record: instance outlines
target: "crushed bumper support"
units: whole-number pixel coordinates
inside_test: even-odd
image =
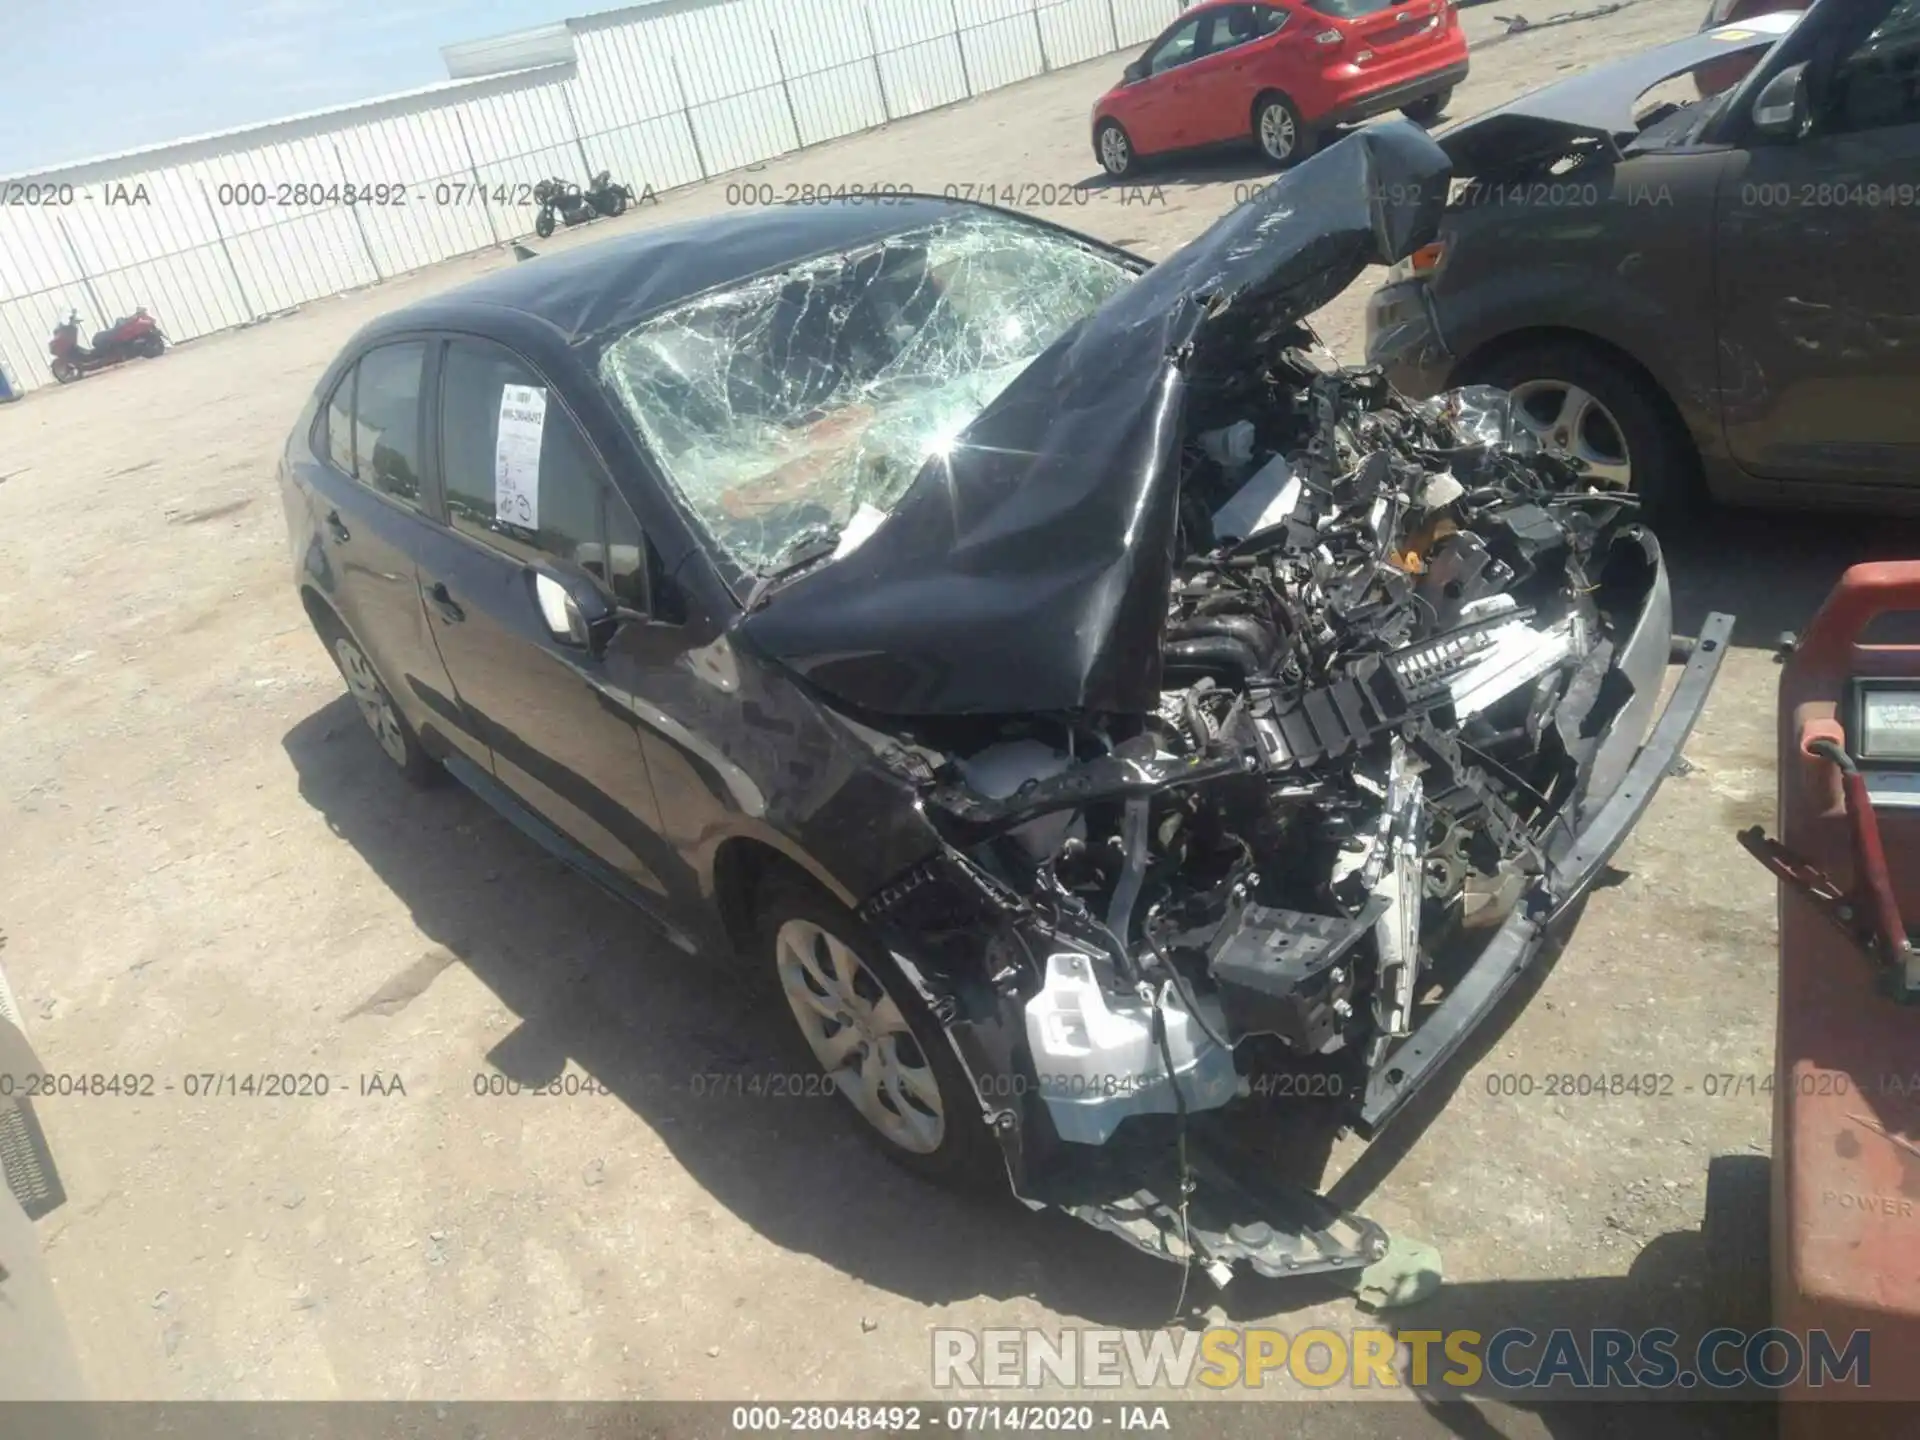
[[[1735,621],[1731,615],[1716,612],[1707,618],[1693,653],[1665,709],[1617,788],[1597,809],[1555,866],[1537,881],[1433,1015],[1373,1075],[1355,1127],[1362,1136],[1371,1139],[1446,1062],[1531,963],[1558,921],[1589,887],[1646,810],[1664,777],[1671,771],[1700,714],[1718,672]]]

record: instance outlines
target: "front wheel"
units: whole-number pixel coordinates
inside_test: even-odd
[[[761,963],[771,967],[807,1052],[854,1114],[862,1134],[894,1162],[926,1179],[970,1187],[1004,1176],[1004,1165],[981,1114],[980,1104],[957,1061],[944,1031],[885,949],[849,911],[798,878],[782,874],[770,879],[757,905]]]
[[[1279,166],[1288,166],[1312,153],[1316,139],[1305,125],[1294,105],[1285,96],[1269,95],[1261,99],[1254,111],[1254,136],[1261,151],[1268,160]]]
[[[164,337],[156,333],[142,338],[139,345],[138,353],[146,358],[158,358],[163,355],[167,347]]]
[[[628,198],[624,191],[616,190],[600,199],[596,204],[602,213],[611,218],[621,216],[628,207]]]
[[[51,363],[50,372],[57,383],[64,384],[70,383],[80,378],[81,372],[72,361],[64,359],[56,359]]]
[[[1432,124],[1441,117],[1452,97],[1453,89],[1449,88],[1423,98],[1402,109],[1402,114],[1407,118],[1424,127]]]
[[[1116,178],[1124,177],[1134,169],[1137,160],[1129,137],[1118,121],[1106,120],[1097,128],[1095,139],[1096,157],[1107,174]]]
[[[1595,488],[1624,490],[1639,497],[1643,516],[1654,525],[1682,523],[1701,499],[1697,457],[1679,419],[1670,414],[1647,380],[1601,350],[1578,342],[1550,340],[1526,345],[1466,367],[1457,384],[1489,384],[1510,392],[1515,426],[1530,433],[1542,451],[1569,462]]]
[[[553,213],[551,209],[543,207],[537,215],[535,225],[535,231],[538,237],[544,239],[549,238],[554,233],[555,225]]]

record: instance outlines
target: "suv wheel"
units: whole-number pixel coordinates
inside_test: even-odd
[[[1651,523],[1682,521],[1700,495],[1696,456],[1683,429],[1641,378],[1604,353],[1574,341],[1546,341],[1499,353],[1486,362],[1468,365],[1456,384],[1489,384],[1511,392],[1515,423],[1533,433],[1546,453],[1578,462],[1597,487],[1627,490],[1640,498],[1642,513]]]
[[[330,618],[316,625],[345,681],[350,695],[382,751],[409,782],[420,787],[430,784],[445,772],[425,753],[363,649],[340,623]]]
[[[1316,138],[1307,128],[1293,104],[1284,96],[1272,94],[1260,98],[1255,107],[1253,121],[1254,137],[1262,153],[1276,165],[1290,165],[1312,153]]]
[[[848,911],[806,883],[778,874],[763,889],[758,906],[760,955],[772,969],[807,1051],[851,1108],[863,1133],[895,1162],[923,1177],[945,1183],[972,1185],[1004,1177],[1004,1165],[982,1117],[979,1103],[938,1023],[885,950]]]
[[[1449,88],[1435,94],[1425,97],[1402,109],[1402,115],[1422,126],[1429,126],[1441,117],[1452,97],[1453,91]]]
[[[1119,123],[1110,119],[1102,122],[1096,131],[1095,142],[1096,157],[1108,175],[1118,178],[1130,173],[1134,167],[1136,159],[1127,133]]]

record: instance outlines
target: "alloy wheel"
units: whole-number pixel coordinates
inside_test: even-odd
[[[1609,409],[1590,392],[1568,382],[1541,379],[1516,384],[1511,391],[1512,415],[1515,423],[1535,436],[1543,452],[1571,461],[1601,489],[1633,490],[1631,456],[1622,428]]]
[[[1124,132],[1116,126],[1111,125],[1102,130],[1099,143],[1100,160],[1104,168],[1112,175],[1123,175],[1131,165],[1130,144]]]
[[[335,655],[352,697],[383,750],[396,764],[405,767],[408,762],[406,739],[392,701],[363,653],[351,639],[343,636],[335,642]]]
[[[1297,125],[1290,110],[1284,104],[1272,103],[1263,108],[1260,116],[1258,138],[1263,151],[1273,160],[1284,161],[1292,156],[1298,141]]]
[[[912,1154],[928,1155],[939,1149],[945,1134],[945,1116],[938,1082],[898,1003],[875,974],[846,943],[812,920],[793,918],[781,925],[775,936],[775,955],[780,981],[798,1025],[822,1067],[865,1120],[893,1144]]]

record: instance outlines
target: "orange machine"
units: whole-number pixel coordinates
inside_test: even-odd
[[[1779,700],[1778,769],[1779,843],[1748,830],[1740,839],[1780,877],[1779,989],[1772,1184],[1773,1323],[1800,1336],[1823,1329],[1837,1349],[1857,1330],[1869,1331],[1870,1383],[1799,1384],[1783,1392],[1782,1435],[1863,1437],[1920,1434],[1920,1005],[1920,962],[1902,917],[1920,918],[1920,644],[1868,643],[1874,621],[1901,612],[1920,612],[1920,562],[1868,563],[1849,570],[1786,659]],[[1897,1405],[1861,1405],[1863,1397]]]

